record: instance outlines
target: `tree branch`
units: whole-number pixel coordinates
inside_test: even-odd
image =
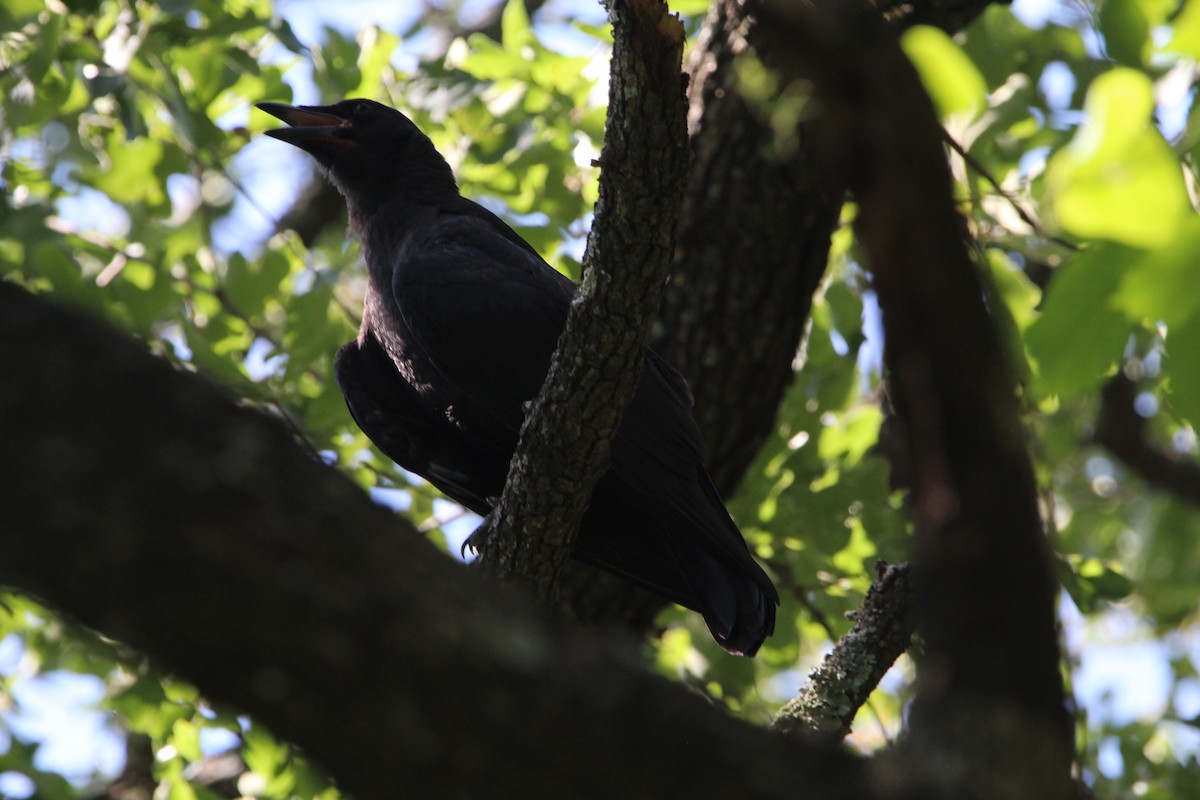
[[[684,30],[660,0],[611,0],[608,8],[614,34],[609,103],[598,202],[585,256],[583,277],[545,383],[526,418],[502,498],[477,534],[483,569],[497,574],[521,576],[544,598],[557,600],[559,583],[591,491],[608,466],[609,445],[637,385],[644,362],[644,349],[658,306],[661,288],[668,270],[680,198],[689,159],[685,134],[685,107],[680,70]]]
[[[0,472],[6,487],[0,495],[0,580],[139,650],[198,686],[210,699],[239,707],[323,765],[345,790],[368,800],[395,797],[399,786],[414,796],[456,798],[791,797],[798,785],[829,798],[872,798],[861,761],[789,743],[736,720],[686,690],[645,674],[635,656],[604,638],[548,618],[529,598],[460,567],[334,470],[307,457],[276,421],[237,405],[213,386],[148,354],[142,345],[77,312],[68,312],[9,283],[0,282],[0,357],[7,383],[0,397]]]
[[[738,61],[760,58],[757,22],[741,0],[715,0],[689,63],[690,134],[696,157],[685,196],[671,278],[666,288],[654,346],[685,375],[696,397],[696,417],[709,445],[713,480],[722,493],[731,493],[773,429],[779,405],[793,378],[793,364],[810,310],[812,296],[825,272],[830,240],[842,204],[843,191],[813,152],[807,125],[791,149],[779,148],[763,103],[753,104],[743,96]]]
[[[1171,455],[1155,447],[1147,438],[1146,419],[1139,415],[1133,405],[1137,395],[1137,385],[1120,371],[1105,386],[1101,394],[1101,405],[1093,437],[1094,441],[1109,450],[1150,485],[1170,493],[1180,500],[1195,505],[1200,505],[1200,466],[1192,461]]]
[[[778,53],[786,57],[793,47],[761,34],[752,6],[740,0],[714,0],[688,65],[691,139],[696,156],[685,197],[671,279],[666,288],[653,346],[685,375],[696,398],[696,415],[711,453],[710,471],[720,492],[731,493],[773,429],[778,407],[792,380],[792,367],[810,311],[812,296],[825,274],[830,239],[842,206],[844,187],[825,163],[818,141],[823,122],[818,118],[797,128],[794,143],[781,143],[770,122],[770,103],[747,101],[736,62],[757,59],[770,66]],[[922,22],[956,32],[991,4],[991,0],[919,0],[905,4],[878,3],[896,29]]]
[[[955,209],[940,125],[911,65],[877,15],[856,2],[834,3],[826,14],[775,2],[759,4],[764,33],[775,40],[785,80],[814,82],[818,90],[829,158],[841,168],[861,210],[855,226],[869,261],[883,314],[886,364],[912,482],[911,503],[916,533],[914,560],[922,575],[916,598],[925,648],[906,747],[913,760],[912,791],[935,797],[961,797],[965,785],[975,786],[984,797],[1063,798],[1069,796],[1073,730],[1065,708],[1055,624],[1055,582],[1038,512],[1036,486],[1018,417],[1014,383],[966,245],[966,227]]]
[[[860,610],[854,613],[854,625],[811,675],[799,694],[785,705],[772,723],[773,728],[782,732],[812,735],[831,742],[839,742],[849,733],[855,715],[896,660],[909,647],[916,623],[911,572],[909,565],[888,565],[881,562],[877,566],[877,578],[868,593]]]

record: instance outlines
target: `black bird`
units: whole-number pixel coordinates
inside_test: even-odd
[[[404,114],[370,100],[350,99],[326,107],[259,103],[258,107],[293,127],[266,132],[311,154],[348,204],[350,231],[359,237],[369,276],[362,324],[358,339],[340,348],[335,361],[337,378],[354,420],[383,453],[481,516],[501,493],[528,402],[539,393],[576,288],[498,217],[459,194],[451,169],[429,140]],[[702,614],[716,641],[731,652],[752,655],[773,631],[778,593],[755,561],[704,469],[705,447],[690,410],[692,397],[682,376],[649,350],[640,384],[613,443],[610,469],[595,488],[573,555]]]

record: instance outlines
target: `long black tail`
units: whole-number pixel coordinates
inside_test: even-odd
[[[646,498],[610,474],[598,484],[574,554],[578,559],[611,572],[669,600],[701,613],[715,640],[728,652],[752,656],[774,629],[778,594],[767,575],[751,556],[741,536],[719,500],[714,507],[706,490],[686,511],[662,502],[661,498]]]

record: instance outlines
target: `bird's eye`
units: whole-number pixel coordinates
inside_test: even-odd
[[[354,104],[353,113],[356,117],[365,117],[370,113],[371,109],[370,105],[364,101]]]

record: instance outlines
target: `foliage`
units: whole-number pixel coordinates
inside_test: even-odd
[[[397,67],[409,43],[441,23],[420,18],[405,36],[366,24],[352,36],[328,27],[317,41],[302,43],[264,0],[217,3],[10,0],[0,8],[0,268],[6,276],[106,315],[184,369],[199,371],[283,420],[327,459],[409,515],[443,544],[455,509],[370,448],[348,417],[330,375],[332,352],[355,333],[363,281],[355,249],[335,230],[310,249],[275,224],[296,190],[292,153],[258,135],[274,121],[248,109],[258,99],[289,100],[307,64],[319,96],[371,95],[408,111],[451,162],[465,192],[501,212],[559,268],[573,276],[595,193],[608,43],[603,29],[579,24],[574,39],[592,41],[590,54],[562,55],[516,1],[505,8],[500,43],[476,33],[457,39],[415,71]],[[962,203],[979,244],[992,307],[1010,345],[1064,586],[1086,632],[1106,631],[1115,615],[1169,652],[1166,697],[1156,715],[1121,718],[1101,701],[1088,706],[1080,727],[1085,776],[1101,789],[1164,796],[1194,796],[1200,686],[1194,620],[1200,583],[1200,517],[1180,499],[1155,491],[1091,441],[1102,386],[1118,369],[1139,383],[1138,407],[1157,446],[1194,463],[1200,399],[1200,298],[1191,285],[1200,226],[1195,214],[1194,62],[1200,55],[1200,1],[1108,0],[1099,4],[1049,5],[1049,18],[1025,25],[1008,8],[992,7],[960,38],[920,27],[904,43],[967,158],[953,155]],[[695,614],[665,611],[666,635],[649,645],[656,667],[702,688],[751,720],[765,720],[795,688],[868,588],[875,559],[905,559],[903,495],[893,491],[878,441],[885,418],[879,399],[879,328],[870,284],[847,226],[836,233],[829,274],[816,299],[797,377],[769,441],[730,505],[752,544],[778,575],[785,594],[778,632],[755,661],[728,658],[713,646]],[[23,657],[5,678],[6,688],[57,670],[96,677],[121,730],[151,736],[158,779],[172,785],[171,797],[209,796],[187,781],[211,730],[225,730],[256,777],[241,790],[262,798],[337,796],[295,753],[231,710],[213,708],[192,688],[158,673],[136,655],[11,594],[0,608],[0,638]],[[0,772],[27,775],[40,798],[75,797],[87,792],[42,767],[36,743],[14,734],[0,760]],[[872,714],[889,733],[898,729],[904,676],[887,682],[856,727],[859,746],[876,746]]]

